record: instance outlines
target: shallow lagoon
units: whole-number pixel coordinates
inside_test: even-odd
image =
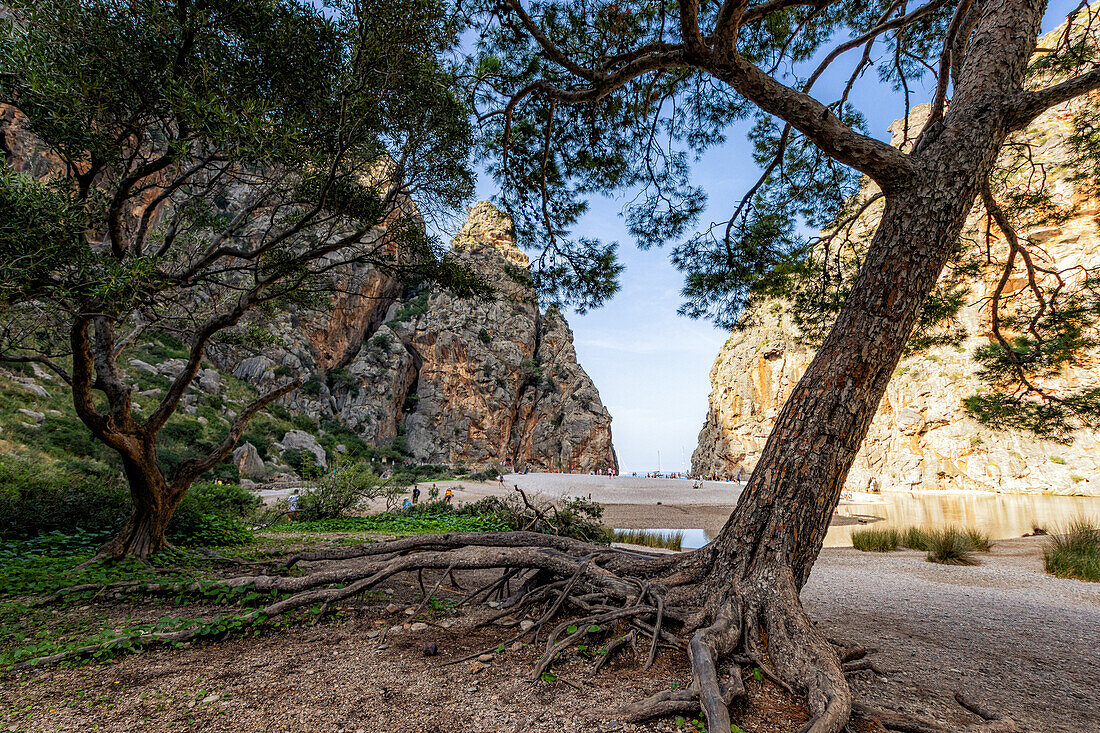
[[[940,528],[951,524],[981,529],[994,539],[1019,537],[1040,526],[1052,532],[1078,518],[1087,516],[1100,521],[1100,497],[1079,497],[1044,495],[993,494],[984,492],[964,493],[915,492],[881,494],[868,501],[843,502],[838,509],[838,515],[856,518],[866,518],[866,522],[830,527],[825,542],[825,547],[844,547],[852,545],[851,537],[853,532],[872,524],[879,526]],[[682,548],[689,549],[700,547],[709,542],[715,534],[701,528],[675,529],[652,528],[645,530],[653,534],[679,532],[683,534]]]

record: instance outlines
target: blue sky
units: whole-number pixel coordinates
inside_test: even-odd
[[[625,266],[621,290],[608,305],[584,315],[568,314],[580,363],[592,377],[613,419],[612,432],[623,473],[656,470],[659,451],[663,471],[681,470],[681,454],[688,465],[707,412],[711,363],[729,335],[706,322],[677,316],[683,278],[668,261],[669,248],[641,251],[634,247],[621,213],[627,194],[616,199],[596,198],[573,234],[620,242],[620,257]],[[726,145],[708,152],[693,168],[694,182],[708,192],[708,208],[700,221],[726,220],[725,214],[760,174],[744,136],[751,121],[729,127]],[[903,97],[878,82],[873,70],[856,87],[852,102],[865,114],[869,133],[883,140],[889,140],[888,125],[904,114]],[[814,88],[821,99],[832,99],[858,60],[859,50],[852,50],[834,66],[834,73],[823,78]],[[1069,0],[1052,0],[1042,28],[1046,31],[1060,24],[1077,3]],[[495,182],[482,175],[477,193],[479,199],[492,198],[496,192]],[[913,95],[913,104],[929,101],[931,93]]]

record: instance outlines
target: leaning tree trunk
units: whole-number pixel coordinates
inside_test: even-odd
[[[702,631],[697,632],[690,648],[695,675],[713,678],[698,689],[712,730],[729,730],[728,710],[721,703],[722,688],[713,675],[713,658],[726,654],[760,662],[766,654],[778,678],[806,693],[814,718],[806,731],[834,733],[845,726],[853,701],[836,652],[803,611],[798,596],[819,553],[845,481],[922,308],[952,252],[982,182],[986,180],[1010,129],[1009,101],[1021,88],[1044,3],[1035,0],[993,0],[972,43],[948,116],[928,129],[912,158],[917,172],[903,188],[887,192],[885,209],[857,279],[831,331],[783,407],[747,485],[729,521],[701,559],[705,563]]]

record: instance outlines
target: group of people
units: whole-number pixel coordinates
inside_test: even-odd
[[[411,498],[407,497],[404,501],[402,508],[408,508],[418,504],[422,492],[418,485],[414,483],[411,490]],[[446,504],[451,504],[454,494],[452,488],[447,488],[444,493],[443,499]],[[433,483],[429,492],[429,496],[433,498],[438,495],[438,489],[437,485]]]

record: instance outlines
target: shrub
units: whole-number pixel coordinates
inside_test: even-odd
[[[317,487],[306,491],[299,497],[298,507],[300,520],[307,521],[336,518],[344,515],[355,508],[364,501],[384,496],[387,488],[365,463],[341,465],[320,480]]]
[[[125,484],[117,474],[85,475],[50,461],[17,455],[2,455],[0,459],[0,537],[26,537],[54,530],[66,532],[79,528],[99,530],[117,528],[129,516],[131,503]]]
[[[17,431],[26,443],[39,446],[69,455],[101,459],[107,458],[113,454],[106,446],[95,438],[91,432],[78,418],[67,415],[58,416],[47,414],[42,424],[35,430],[28,430],[18,427]]]
[[[304,414],[297,414],[292,417],[290,421],[294,428],[313,434],[319,429],[317,423],[311,418]]]
[[[1060,456],[1050,456],[1049,460],[1054,463],[1065,466],[1066,462],[1064,458]]]
[[[118,474],[85,475],[49,461],[22,456],[0,456],[0,538],[26,538],[51,533],[61,535],[94,535],[98,541],[104,541],[123,524],[130,514],[132,505],[126,485]],[[167,535],[173,543],[184,545],[215,545],[238,544],[249,541],[251,536],[239,519],[259,503],[258,499],[238,486],[196,483],[184,497],[169,524]]]
[[[261,498],[234,483],[196,482],[189,490],[184,500],[193,504],[197,510],[203,513],[212,513],[224,516],[241,517],[247,516],[262,504]]]
[[[974,550],[984,552],[989,552],[992,548],[992,542],[987,533],[975,528],[967,528],[965,531],[966,536]]]
[[[293,468],[300,477],[306,479],[313,479],[320,478],[324,473],[323,469],[318,463],[313,453],[303,448],[297,448],[283,451],[282,456],[283,461]]]
[[[315,397],[319,395],[321,391],[321,382],[316,377],[312,377],[302,384],[299,388],[300,393],[308,396]]]
[[[906,548],[924,551],[928,551],[928,532],[918,527],[913,526],[902,531],[900,541],[901,545]]]
[[[878,528],[872,527],[853,532],[852,539],[855,549],[866,551],[886,552],[898,549],[900,542],[900,532],[894,528]]]
[[[497,469],[489,467],[475,472],[469,475],[469,479],[473,481],[485,481],[494,480],[500,473]]]
[[[1052,534],[1044,551],[1044,563],[1046,572],[1061,577],[1096,582],[1100,582],[1100,523],[1083,518],[1074,521],[1063,531],[1057,531]]]
[[[934,563],[952,565],[976,565],[980,562],[971,554],[975,548],[967,534],[954,527],[948,527],[943,529],[930,531],[927,536],[927,560]]]

